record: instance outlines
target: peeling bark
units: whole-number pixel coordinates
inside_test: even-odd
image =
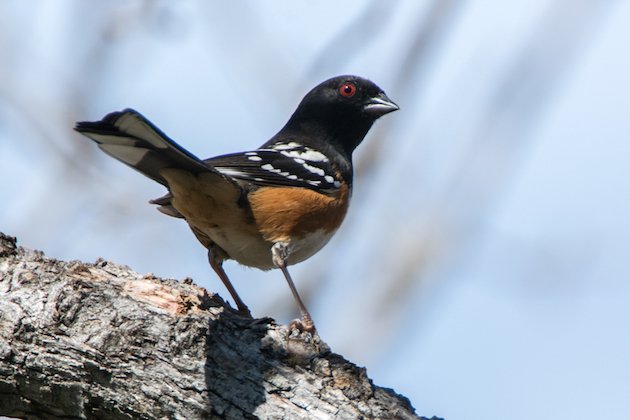
[[[409,401],[391,390],[374,386],[365,371],[330,351],[325,344],[305,333],[288,337],[286,327],[277,325],[270,319],[252,319],[239,316],[219,297],[187,281],[181,282],[140,275],[123,266],[102,260],[89,264],[77,261],[64,262],[45,257],[42,252],[26,250],[16,246],[15,238],[0,234],[0,415],[28,418],[101,418],[105,419],[160,418],[188,419],[201,418],[292,418],[383,418],[418,419]]]

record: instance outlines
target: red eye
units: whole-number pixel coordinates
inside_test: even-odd
[[[339,90],[341,95],[345,97],[349,98],[355,95],[356,91],[356,87],[353,83],[347,82],[341,86]]]

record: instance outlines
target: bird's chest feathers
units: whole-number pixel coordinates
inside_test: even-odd
[[[347,185],[343,184],[336,195],[330,196],[307,189],[301,188],[261,188],[248,196],[253,215],[257,225],[265,240],[272,243],[281,242],[288,244],[290,251],[288,261],[290,265],[303,261],[316,253],[329,241],[343,221],[349,204],[349,189]]]
[[[250,193],[248,197],[250,212],[246,211],[238,205],[236,197],[217,197],[218,191],[212,191],[207,182],[194,175],[179,172],[167,174],[173,197],[173,204],[191,224],[226,251],[231,258],[245,265],[266,269],[273,268],[271,256],[271,246],[277,242],[286,242],[290,248],[289,264],[295,264],[308,258],[321,249],[330,239],[343,221],[348,207],[350,192],[348,185],[342,184],[337,194],[333,195],[322,194],[309,189],[289,187],[262,187]]]
[[[264,238],[272,243],[283,242],[291,243],[303,239],[316,232],[322,232],[314,236],[323,238],[334,233],[343,221],[348,208],[350,191],[347,185],[343,184],[335,195],[328,195],[303,188],[292,188],[262,187],[249,195],[249,201],[254,219]]]

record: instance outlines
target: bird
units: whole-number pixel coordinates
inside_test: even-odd
[[[352,193],[353,181],[352,154],[365,137],[375,121],[384,115],[400,109],[383,90],[370,80],[355,75],[344,75],[331,78],[317,85],[305,95],[287,122],[277,133],[256,149],[200,159],[175,142],[140,113],[130,108],[107,114],[102,120],[77,122],[74,130],[93,140],[103,152],[163,185],[168,191],[164,196],[150,201],[164,214],[185,220],[198,240],[207,249],[208,262],[233,298],[239,313],[251,317],[250,310],[237,293],[223,267],[223,261],[234,260],[243,265],[263,270],[278,269],[283,273],[300,313],[300,318],[292,321],[289,327],[315,334],[316,330],[313,319],[297,290],[288,268],[311,257],[327,243],[340,226],[346,214]]]

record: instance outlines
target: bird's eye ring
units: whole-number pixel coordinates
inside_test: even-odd
[[[344,97],[349,98],[354,96],[356,92],[356,87],[353,83],[349,82],[346,82],[341,86],[339,90],[340,94]]]

